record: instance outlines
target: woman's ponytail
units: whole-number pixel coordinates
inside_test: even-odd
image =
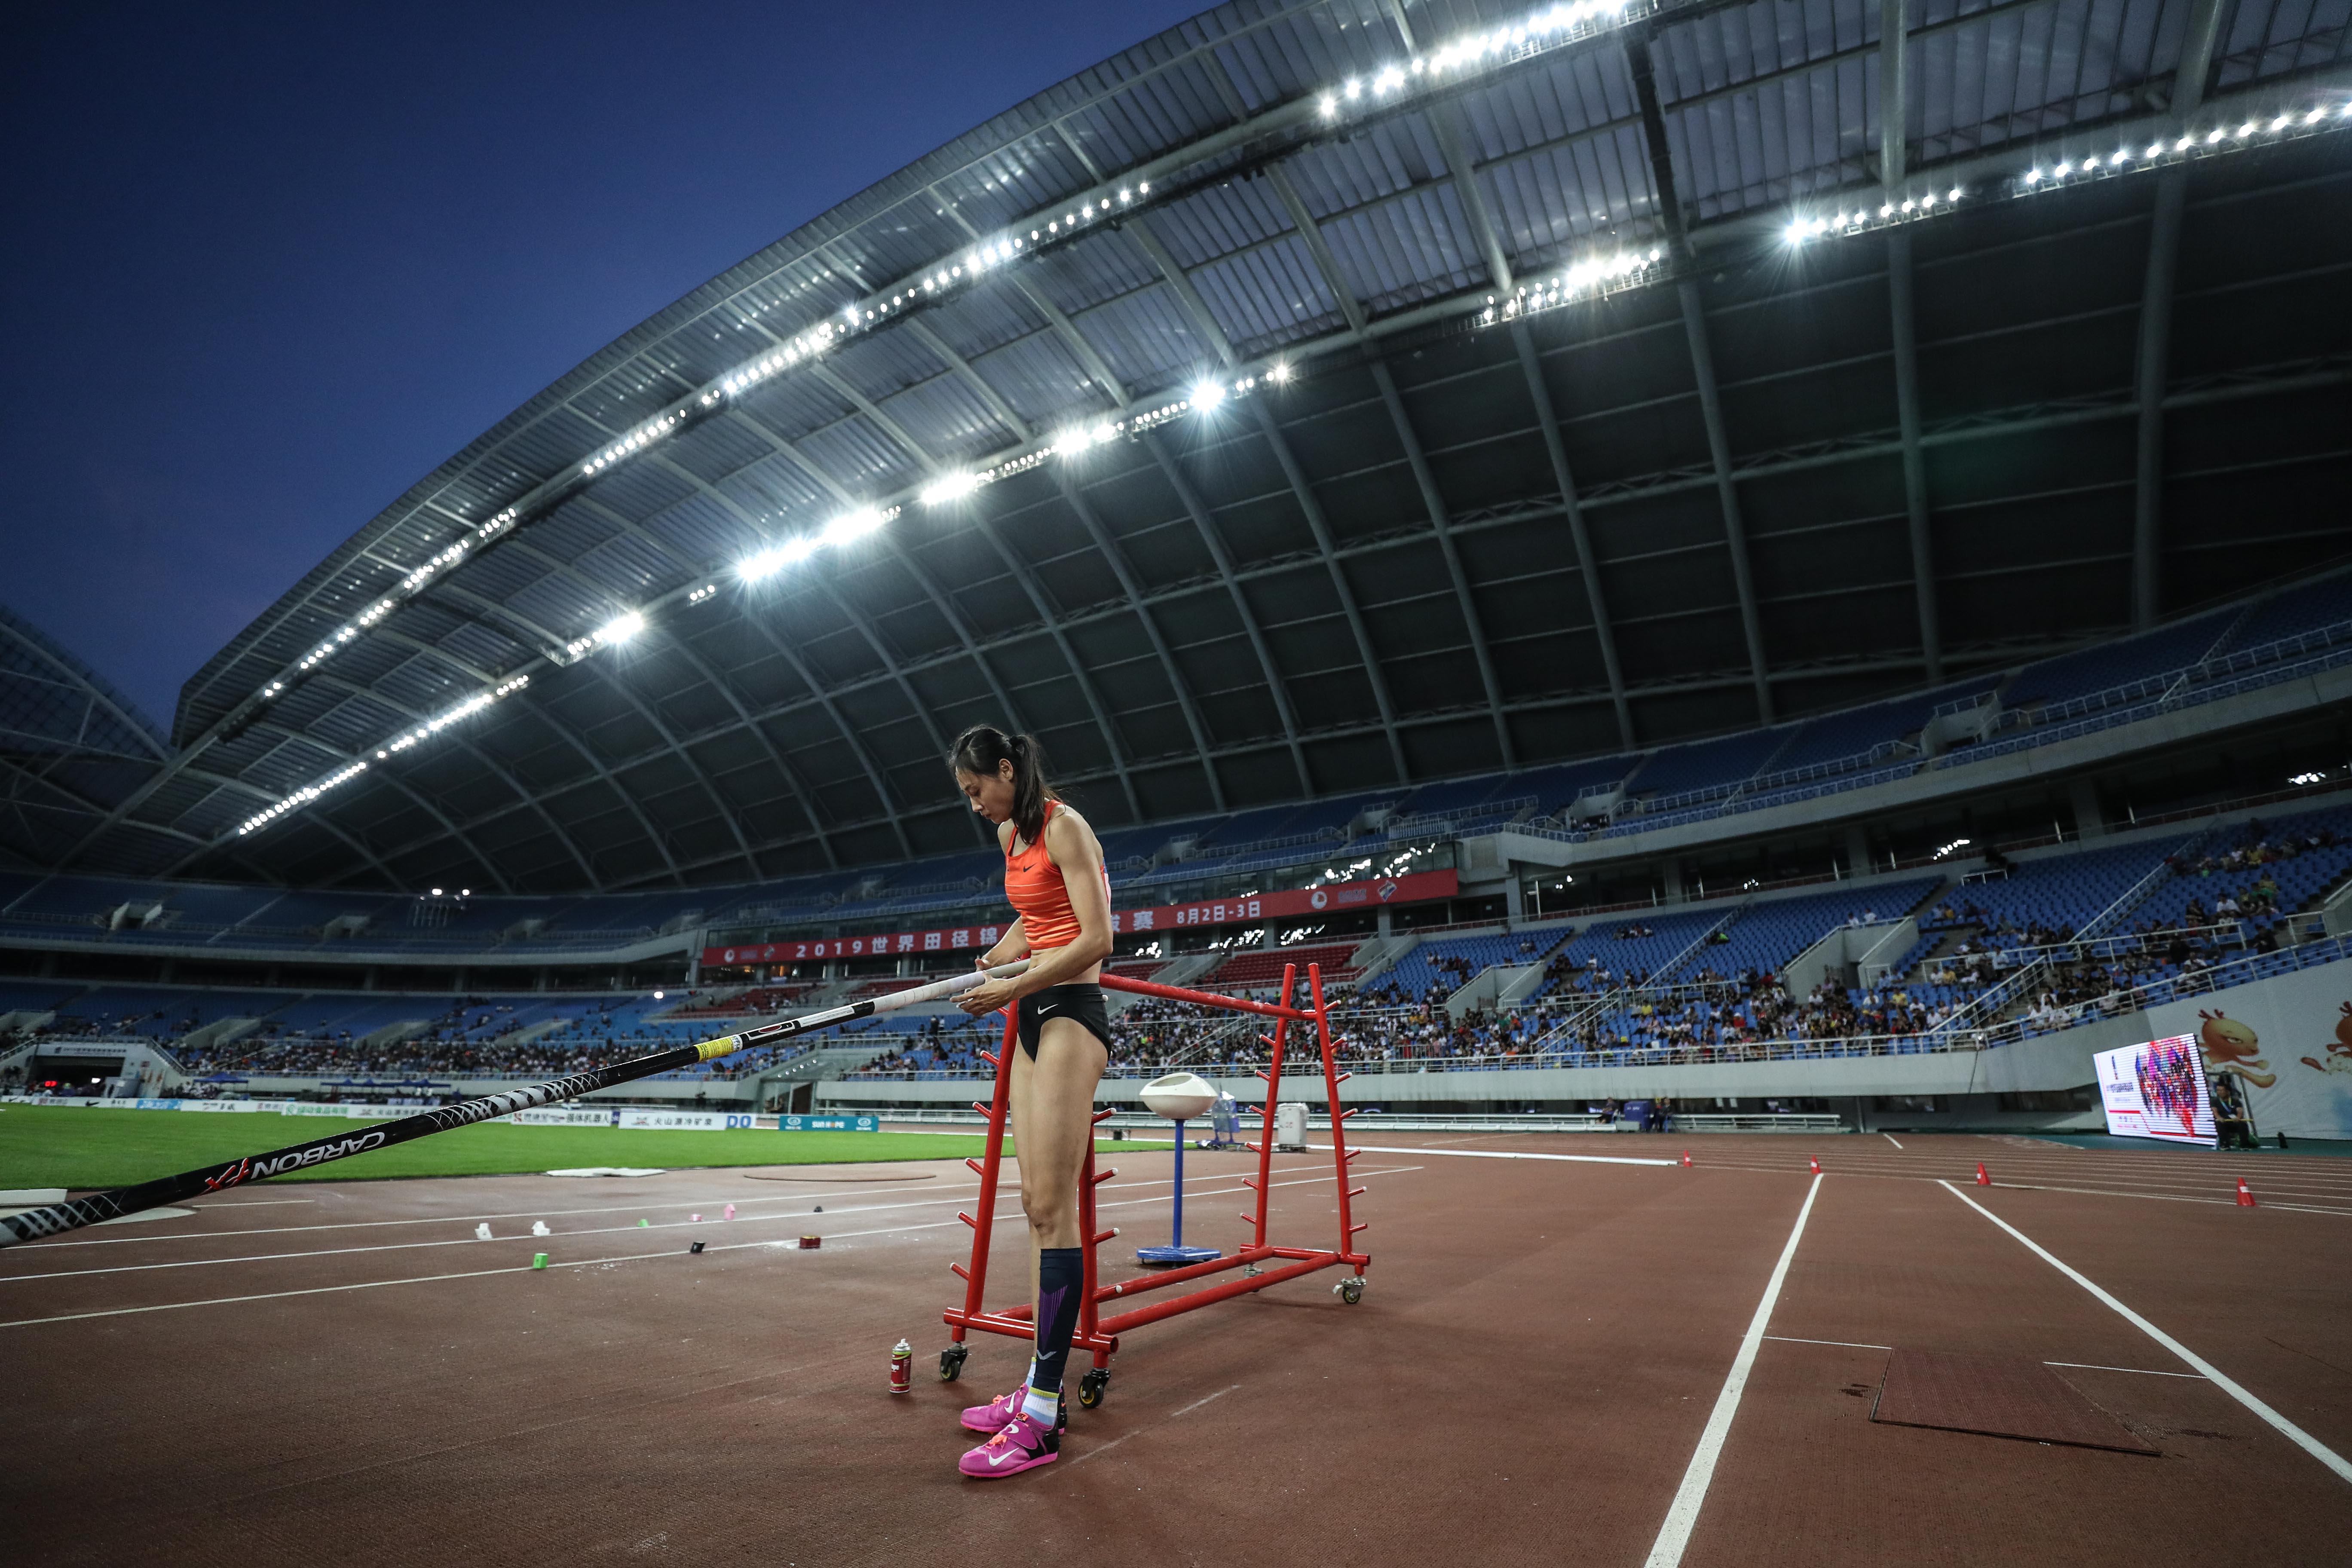
[[[1047,801],[1060,798],[1046,778],[1042,745],[1029,734],[1007,734],[991,726],[975,724],[958,736],[950,754],[951,769],[984,778],[998,776],[1001,763],[1011,762],[1013,796],[1012,817],[1019,840],[1034,845],[1044,833]]]

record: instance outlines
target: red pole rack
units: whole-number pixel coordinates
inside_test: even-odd
[[[1080,1231],[1087,1239],[1085,1286],[1073,1348],[1091,1352],[1093,1366],[1081,1379],[1080,1404],[1091,1408],[1102,1400],[1123,1331],[1337,1266],[1353,1269],[1342,1295],[1351,1304],[1359,1299],[1370,1256],[1354,1248],[1354,1237],[1368,1226],[1351,1221],[1351,1200],[1365,1190],[1348,1186],[1350,1162],[1338,1087],[1349,1075],[1340,1071],[1318,964],[1307,965],[1308,1009],[1292,1005],[1298,977],[1295,963],[1285,968],[1277,1005],[1104,974],[1103,987],[1274,1019],[1273,1033],[1260,1037],[1269,1051],[1260,1142],[1248,1147],[1258,1155],[1257,1175],[1244,1181],[1255,1193],[1251,1243],[1225,1258],[1106,1285],[1098,1283],[1097,1247],[1118,1232],[1097,1229],[1095,1187],[1118,1173],[1108,1169],[1097,1174],[1090,1142],[1078,1191]],[[1290,1024],[1312,1022],[1331,1121],[1339,1229],[1337,1246],[1326,1248],[1270,1246],[1267,1238],[1276,1104]],[[995,1071],[992,1100],[973,1106],[988,1117],[985,1156],[967,1163],[982,1178],[978,1214],[959,1215],[973,1231],[971,1262],[950,1266],[965,1282],[964,1303],[943,1313],[952,1342],[940,1359],[940,1376],[951,1381],[961,1373],[970,1331],[1034,1340],[1033,1308],[1027,1301],[995,1310],[983,1309],[984,1291],[1009,1105],[1012,1053],[1017,1047],[1015,1022],[1008,1012],[1003,1041],[990,1061]],[[1193,1282],[1244,1267],[1252,1272],[1103,1318],[1100,1304]],[[1106,1110],[1094,1115],[1097,1123],[1114,1113]]]

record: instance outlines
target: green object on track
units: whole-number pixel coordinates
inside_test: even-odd
[[[543,1270],[548,1267],[549,1254],[542,1252],[534,1254],[531,1268],[536,1270]]]

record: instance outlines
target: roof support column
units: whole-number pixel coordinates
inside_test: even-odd
[[[1919,397],[1911,237],[1906,227],[1898,226],[1888,233],[1888,269],[1894,363],[1904,482],[1917,616],[1927,679],[1931,685],[1943,680],[1939,617],[1925,470]]]
[[[1296,710],[1284,676],[1276,666],[1262,626],[1235,575],[1235,563],[1218,529],[1209,508],[1181,470],[1161,437],[1154,430],[1142,435],[1141,442],[1166,476],[1208,550],[1250,641],[1275,706],[1297,776],[1302,795],[1312,795],[1316,790],[1304,754]]]
[[[1935,685],[1943,679],[1939,615],[1935,583],[1932,541],[1921,438],[1911,233],[1899,225],[1887,232],[1887,251],[1892,342],[1909,545],[1923,658],[1927,682]],[[1905,0],[1880,0],[1879,84],[1882,184],[1890,191],[1897,189],[1907,176],[1907,30]]]
[[[1630,704],[1589,531],[1568,461],[1558,418],[1526,321],[1517,320],[1509,328],[1561,496],[1562,510],[1571,535],[1622,743],[1629,752],[1635,744]]]
[[[1774,707],[1761,636],[1759,617],[1749,558],[1733,472],[1733,465],[1703,309],[1696,282],[1685,278],[1677,286],[1725,529],[1760,721],[1768,725],[1774,721]]]
[[[2137,429],[2131,608],[2134,629],[2152,628],[2160,615],[2163,455],[2163,411],[2180,230],[2185,206],[2187,169],[2177,164],[2158,174],[2144,283],[2136,369]],[[2221,0],[2194,0],[2185,28],[2169,107],[2182,123],[2202,102],[2218,34]]]
[[[1358,601],[1348,580],[1327,517],[1303,469],[1263,398],[1250,400],[1262,430],[1289,485],[1314,537],[1355,640],[1391,756],[1397,784],[1411,782],[1398,731],[1391,697]]]
[[[2163,410],[2180,226],[2185,204],[2186,169],[2177,166],[2162,171],[2158,177],[2144,288],[2136,372],[2137,431],[2132,575],[2132,625],[2143,631],[2157,624],[2161,604],[2160,558],[2163,466]]]
[[[1434,530],[1472,647],[1497,738],[1503,767],[1517,767],[1516,752],[1504,712],[1498,679],[1483,627],[1453,533],[1450,517],[1386,363],[1372,357],[1369,365],[1401,442]]]
[[[1055,477],[1062,495],[1113,572],[1171,680],[1172,692],[1179,703],[1198,752],[1214,809],[1222,813],[1227,809],[1223,789],[1213,762],[1208,733],[1194,697],[1151,610],[1145,604],[1141,589],[1123,552],[1069,474],[1066,465],[1056,465]]]

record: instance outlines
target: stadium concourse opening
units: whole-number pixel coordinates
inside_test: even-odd
[[[0,1345],[11,1372],[0,1506],[10,1563],[1168,1561],[1681,1564],[2336,1563],[2352,1514],[2352,547],[2341,500],[2352,473],[2352,43],[2341,10],[2255,0],[2080,5],[1356,4],[1222,5],[1008,109],[797,226],[599,348],[565,339],[525,357],[577,367],[276,574],[268,605],[212,586],[168,529],[143,546],[227,640],[165,695],[163,724],[54,633],[135,618],[42,601],[0,608]],[[948,768],[948,738],[983,723],[1017,735],[1101,847],[1111,952],[1031,1058],[984,984],[1022,980],[1003,848]],[[1017,1396],[1044,1463],[966,1486],[963,1420],[1067,1321],[1021,1300],[1036,1235],[1036,1299],[1078,1307],[1061,1436],[1043,1383]],[[228,395],[81,398],[70,461],[170,407],[173,450]],[[642,80],[702,80],[710,38],[672,26],[584,39]],[[259,416],[227,443],[241,484],[339,449]],[[436,220],[536,187],[498,134],[464,139],[496,193],[433,192]],[[1019,1125],[1086,1036],[1107,1047],[1094,1104]],[[1085,1258],[1043,1242],[1065,1194],[1035,1163],[1066,1127]],[[343,426],[380,430],[361,383],[271,368]],[[759,60],[811,53],[814,19],[777,13],[722,47]],[[737,189],[688,116],[658,178]],[[1242,1133],[1185,1146],[1155,1100],[1237,1108]],[[824,145],[765,92],[759,144]],[[826,45],[836,75],[944,68]],[[112,252],[179,263],[190,237],[145,228]],[[631,180],[614,164],[583,221],[614,225]],[[249,309],[310,330],[320,312],[260,290]],[[109,146],[140,120],[58,116]],[[44,516],[29,544],[112,537]]]

